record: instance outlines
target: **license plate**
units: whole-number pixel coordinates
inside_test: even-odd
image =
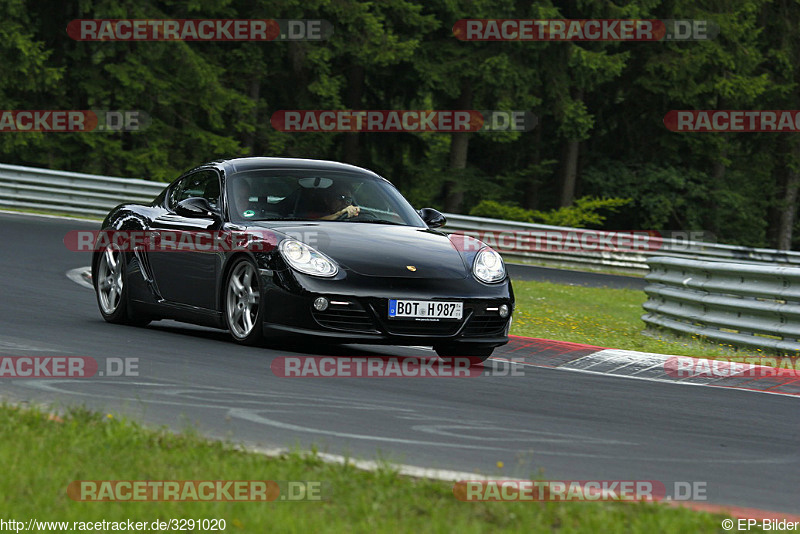
[[[440,302],[389,299],[388,318],[418,318],[441,319],[461,319],[463,314],[463,302]]]

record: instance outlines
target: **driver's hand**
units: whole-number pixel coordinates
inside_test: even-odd
[[[356,217],[358,216],[360,212],[360,208],[357,206],[350,205],[348,206],[342,210],[342,214],[346,214],[347,218]]]

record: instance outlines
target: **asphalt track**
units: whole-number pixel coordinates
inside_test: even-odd
[[[516,264],[508,264],[508,271],[513,280],[524,280],[545,281],[559,284],[576,285],[591,287],[602,287],[628,289],[642,289],[647,285],[644,277],[627,276],[593,272],[588,272],[568,270],[537,266]]]
[[[92,292],[65,277],[66,271],[89,264],[88,254],[68,251],[62,241],[67,230],[97,228],[97,224],[0,213],[0,356],[51,355],[139,358],[139,377],[75,379],[0,379],[0,396],[15,402],[81,404],[94,409],[127,414],[147,423],[181,429],[191,425],[208,435],[254,446],[312,448],[335,454],[491,475],[571,480],[656,480],[664,482],[670,494],[674,481],[705,482],[708,502],[799,513],[798,484],[800,477],[800,415],[797,398],[655,382],[522,366],[523,376],[481,376],[473,378],[277,378],[269,365],[278,356],[309,354],[432,356],[424,349],[351,346],[337,347],[316,346],[269,348],[240,347],[228,341],[226,333],[163,321],[142,329],[106,324],[101,318]],[[490,360],[486,368],[499,372],[506,364]]]

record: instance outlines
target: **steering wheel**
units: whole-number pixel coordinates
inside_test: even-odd
[[[365,217],[369,219],[378,219],[379,217],[373,213],[368,211],[364,211],[363,208],[359,213],[359,215],[355,218],[360,218]]]
[[[340,220],[349,219],[354,220],[358,219],[367,218],[373,220],[378,219],[378,216],[371,212],[365,211],[362,209],[359,214],[353,217],[348,218],[346,212],[337,217],[335,220],[340,221]]]

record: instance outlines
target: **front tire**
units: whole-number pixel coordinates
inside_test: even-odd
[[[433,347],[439,357],[446,361],[452,361],[458,358],[468,358],[472,364],[481,363],[488,359],[492,354],[495,347],[476,343],[455,343],[438,345]]]
[[[234,341],[244,345],[257,345],[263,341],[263,312],[261,302],[261,287],[256,266],[249,258],[241,258],[233,264],[226,279],[224,299],[224,315],[227,327]]]
[[[105,321],[115,324],[122,324],[140,326],[144,326],[151,322],[147,319],[134,317],[130,312],[125,267],[125,255],[117,246],[112,244],[106,247],[104,251],[99,256],[93,278],[93,282],[100,311]]]

